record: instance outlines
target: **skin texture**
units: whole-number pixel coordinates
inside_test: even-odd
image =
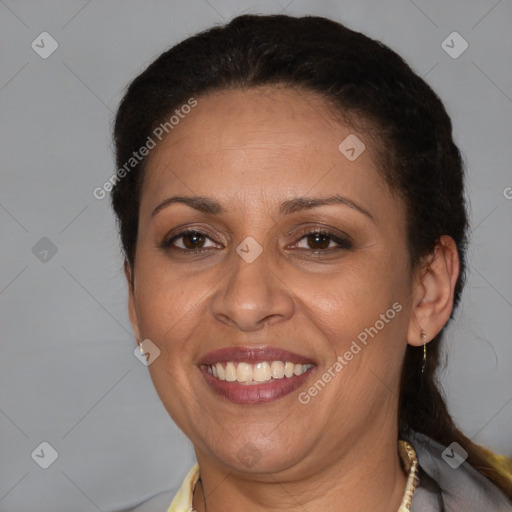
[[[397,454],[397,407],[400,371],[407,343],[421,345],[420,329],[427,331],[427,342],[443,327],[451,313],[454,287],[459,268],[454,240],[445,236],[421,268],[411,270],[406,243],[405,210],[401,200],[391,193],[376,171],[377,157],[370,138],[334,120],[324,100],[309,92],[266,86],[257,89],[222,91],[198,99],[198,104],[151,153],[142,193],[135,269],[125,266],[129,287],[129,314],[137,340],[151,339],[162,353],[148,368],[156,389],[166,409],[194,445],[202,480],[194,495],[194,508],[211,512],[223,510],[319,510],[397,512],[407,481]],[[314,360],[317,366],[301,389],[272,402],[254,405],[237,405],[211,391],[196,362],[211,350],[237,345],[272,346],[289,350]],[[372,327],[395,302],[403,307],[308,404],[299,403],[298,396],[326,372],[365,328]],[[369,213],[372,218],[351,207],[337,203],[280,216],[279,204],[294,197],[326,197],[337,194],[349,199]],[[172,204],[151,215],[157,206],[173,195],[205,196],[220,202],[227,212],[219,215],[202,213],[184,204]],[[194,243],[204,252],[163,249],[158,245],[188,227],[207,235]],[[364,142],[366,149],[355,161],[349,161],[337,148],[351,132]],[[235,250],[247,236],[254,238],[264,250],[254,262],[246,263]],[[306,235],[319,228],[353,240],[353,248],[341,248],[331,239]],[[249,467],[236,456],[249,443],[260,459]],[[178,248],[195,247],[187,236],[174,241]],[[328,254],[314,254],[317,249],[328,249]]]

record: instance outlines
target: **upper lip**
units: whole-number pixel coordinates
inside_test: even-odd
[[[267,361],[278,361],[289,362],[297,364],[316,364],[312,359],[289,351],[274,347],[267,346],[261,347],[238,346],[234,347],[227,347],[212,351],[202,357],[199,361],[198,365],[208,365],[220,362],[244,362],[250,364]]]

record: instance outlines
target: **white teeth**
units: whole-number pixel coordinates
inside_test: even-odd
[[[294,373],[294,364],[289,362],[286,362],[284,368],[284,375],[288,378],[292,377]]]
[[[236,380],[236,369],[234,363],[230,362],[228,362],[226,366],[226,369],[225,380],[229,382],[232,382]]]
[[[273,361],[271,367],[271,374],[273,378],[278,379],[283,378],[284,376],[284,363],[280,361]]]
[[[217,377],[221,380],[226,380],[226,375],[225,370],[220,362],[215,365],[217,372]]]
[[[253,379],[257,382],[264,382],[270,380],[271,376],[270,366],[266,361],[261,363],[257,363],[254,367],[253,374]]]
[[[313,364],[295,364],[290,362],[276,361],[270,362],[260,362],[253,365],[243,362],[238,363],[234,362],[218,363],[210,365],[206,365],[207,372],[220,380],[231,382],[235,381],[245,384],[256,384],[273,380],[292,377],[300,375],[312,368]]]
[[[240,362],[237,367],[236,373],[237,381],[240,382],[247,382],[252,380],[252,377],[253,373],[251,365],[250,365],[246,363]]]

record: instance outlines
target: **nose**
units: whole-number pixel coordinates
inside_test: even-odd
[[[292,290],[274,268],[271,268],[265,249],[258,258],[250,263],[245,261],[234,252],[233,261],[229,262],[229,270],[222,280],[220,289],[213,295],[211,302],[211,309],[215,318],[219,321],[237,328],[242,331],[257,331],[265,328],[265,326],[290,319],[294,315],[295,305]]]

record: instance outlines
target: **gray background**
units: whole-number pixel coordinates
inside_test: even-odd
[[[194,461],[191,445],[166,414],[152,386],[147,369],[132,355],[135,345],[125,308],[127,295],[115,225],[107,199],[97,201],[91,193],[115,171],[111,149],[110,126],[125,85],[164,49],[193,33],[244,12],[326,15],[379,39],[400,53],[439,93],[453,119],[455,135],[468,163],[472,232],[469,280],[461,307],[447,337],[448,367],[441,377],[453,415],[471,439],[512,456],[512,308],[511,275],[512,151],[510,142],[512,105],[511,38],[512,4],[511,0],[435,1],[406,0],[266,1],[205,0],[175,1],[38,1],[4,0],[0,2],[0,92],[2,171],[0,194],[0,217],[3,243],[0,282],[0,307],[2,340],[0,366],[0,512],[125,510],[163,491],[170,492],[153,511],[166,510],[167,501]],[[58,452],[58,458],[46,471],[34,462],[30,454],[44,440]],[[467,50],[455,60],[444,51],[440,43],[455,30],[470,44]],[[60,47],[44,60],[30,46],[42,31],[48,31]],[[47,242],[45,236],[58,248],[56,254],[40,252]]]

